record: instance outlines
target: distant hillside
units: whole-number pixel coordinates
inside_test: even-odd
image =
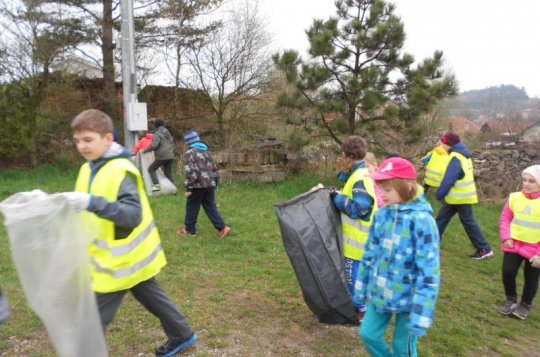
[[[516,113],[528,108],[538,108],[540,105],[540,99],[530,99],[525,90],[512,85],[501,85],[478,90],[465,91],[458,96],[448,101],[448,104],[451,114],[457,116],[462,116],[474,119],[481,115],[486,115],[494,117],[498,115],[510,116],[511,113]]]

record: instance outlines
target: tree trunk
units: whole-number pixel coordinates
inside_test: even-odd
[[[37,156],[37,143],[36,145],[37,137],[37,112],[35,108],[31,108],[29,118],[28,137],[30,145],[30,165],[32,168],[36,168],[38,163]],[[31,104],[34,105],[34,103]]]
[[[103,0],[103,11],[102,34],[103,75],[103,94],[102,103],[104,112],[107,113],[116,123],[117,117],[117,103],[115,83],[114,57],[113,52],[114,48],[113,39],[113,25],[112,0]]]

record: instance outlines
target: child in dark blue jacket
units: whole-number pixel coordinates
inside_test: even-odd
[[[454,215],[457,213],[464,228],[471,242],[476,250],[470,257],[477,260],[488,258],[494,255],[492,248],[486,239],[475,219],[473,213],[472,205],[478,203],[477,191],[475,186],[473,165],[470,152],[467,148],[460,140],[460,138],[456,133],[448,132],[441,139],[442,143],[448,151],[449,155],[449,162],[441,184],[436,193],[436,198],[444,203],[436,218],[438,228],[441,239],[448,224]]]
[[[432,322],[440,285],[439,235],[432,213],[432,209],[422,193],[422,189],[416,182],[417,173],[413,165],[403,158],[393,157],[382,162],[377,172],[370,175],[381,186],[381,194],[385,206],[376,212],[363,258],[360,262],[355,287],[354,302],[360,304],[367,303],[367,311],[360,329],[360,336],[370,354],[377,357],[390,356],[417,356],[416,348],[417,337],[425,335]],[[396,316],[392,348],[384,338],[393,314]]]

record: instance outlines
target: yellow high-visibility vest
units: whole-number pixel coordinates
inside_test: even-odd
[[[160,272],[161,268],[166,265],[166,260],[160,240],[159,232],[156,227],[140,173],[130,160],[126,158],[111,159],[99,169],[91,183],[91,169],[88,163],[82,165],[76,183],[76,191],[101,196],[110,201],[117,201],[121,184],[127,173],[133,174],[137,179],[137,184],[142,210],[142,221],[126,238],[115,239],[115,223],[109,220],[103,219],[92,213],[84,216],[96,231],[98,236],[89,245],[89,252],[91,263],[91,269],[93,290],[100,293],[114,292],[129,289],[141,282],[150,279]]]
[[[367,168],[360,168],[353,172],[347,181],[341,193],[352,199],[353,195],[352,191],[356,182],[363,181],[364,186],[369,195],[372,197],[374,202],[369,221],[365,221],[361,219],[352,219],[344,213],[341,213],[342,225],[342,235],[344,251],[344,257],[356,260],[360,260],[364,254],[365,250],[365,246],[373,219],[374,214],[378,208],[375,193],[374,182],[369,176],[369,172]]]
[[[450,204],[474,204],[478,202],[477,193],[474,178],[473,164],[471,159],[466,157],[459,153],[453,152],[449,154],[450,160],[455,157],[459,160],[464,173],[464,177],[456,181],[456,182],[445,198],[445,201]]]
[[[509,195],[509,206],[513,213],[514,217],[510,225],[511,235],[512,238],[521,241],[534,244],[540,242],[540,199],[536,199],[532,200],[527,198],[522,192],[516,192]]]
[[[439,187],[443,179],[449,162],[450,156],[446,150],[441,145],[436,148],[432,151],[430,159],[426,166],[424,181],[426,184],[432,187]]]

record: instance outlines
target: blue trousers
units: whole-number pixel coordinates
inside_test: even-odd
[[[344,258],[344,274],[345,278],[346,286],[352,297],[354,296],[354,288],[358,271],[359,261],[348,258]],[[359,305],[352,302],[355,308],[360,311],[365,311],[365,305]]]
[[[474,217],[471,204],[449,204],[445,202],[441,208],[436,218],[436,222],[441,239],[448,224],[454,215],[457,213],[462,224],[473,246],[477,249],[482,249],[491,250],[490,246],[477,223]]]
[[[370,355],[374,357],[417,357],[417,337],[410,334],[406,326],[409,320],[409,313],[392,314],[390,313],[380,313],[376,312],[374,306],[368,302],[368,307],[362,323],[360,326],[360,337],[363,341]],[[389,325],[391,319],[393,315],[397,316],[393,336],[393,349],[391,349],[389,344],[384,337]]]
[[[215,187],[210,187],[208,188],[197,188],[191,189],[191,195],[187,197],[185,221],[186,230],[191,234],[196,234],[196,225],[201,205],[209,219],[217,230],[222,230],[226,225],[217,208],[215,201]]]

